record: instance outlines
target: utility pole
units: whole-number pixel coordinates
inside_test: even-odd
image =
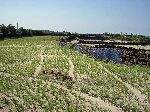
[[[16,23],[17,25],[17,31],[18,29],[18,22]]]

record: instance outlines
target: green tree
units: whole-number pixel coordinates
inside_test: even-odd
[[[12,24],[9,24],[7,27],[8,33],[10,37],[12,37],[16,35],[16,30],[15,26],[12,26]]]
[[[1,26],[0,24],[0,28],[1,32],[5,38],[8,34],[8,29],[7,28],[3,23]]]

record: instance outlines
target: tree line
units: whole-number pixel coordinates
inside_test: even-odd
[[[150,42],[150,37],[146,37],[142,35],[135,35],[131,33],[132,34],[128,35],[127,34],[126,32],[125,34],[121,32],[121,34],[117,34],[107,33],[108,32],[101,34],[79,34],[75,32],[76,33],[64,32],[66,31],[60,32],[57,31],[57,32],[46,30],[40,30],[24,29],[23,27],[17,28],[11,24],[10,24],[7,26],[6,27],[3,23],[1,26],[0,24],[0,39],[9,38],[23,37],[32,36],[42,36],[46,35],[57,36],[67,36],[68,38],[68,40],[73,40],[77,38],[87,40],[85,39],[96,40],[104,40],[115,39],[125,41],[123,40],[130,41],[146,42]]]
[[[3,23],[1,26],[0,24],[0,39],[9,38],[21,37],[26,36],[32,36],[32,30],[30,29],[25,29],[22,27],[18,28],[20,29],[16,29],[16,27],[11,24],[10,24],[7,26],[6,27]]]
[[[11,24],[10,24],[7,26],[6,27],[3,23],[1,26],[0,24],[0,39],[2,40],[6,38],[10,38],[25,37],[40,36],[50,35],[55,36],[67,36],[69,32],[64,32],[66,31],[62,32],[58,32],[57,30],[57,32],[46,30],[39,30],[25,29],[23,27],[17,28]]]

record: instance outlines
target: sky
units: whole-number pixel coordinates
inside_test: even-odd
[[[121,32],[130,34],[130,33],[146,35],[150,35],[150,0],[0,0],[0,24],[4,24],[6,25],[11,24],[16,25],[17,21],[18,22],[20,27],[28,28],[33,29],[40,30],[63,31],[75,32],[82,33],[101,33],[105,32],[114,33],[119,33]]]

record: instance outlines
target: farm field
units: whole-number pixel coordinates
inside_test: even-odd
[[[134,65],[130,66],[95,60],[68,47],[63,47],[59,45],[59,39],[63,37],[59,36],[36,36],[34,37],[27,37],[15,39],[7,39],[3,41],[0,41],[0,111],[25,112],[44,112],[42,111],[51,112],[81,112],[87,111],[90,112],[116,112],[127,111],[136,112],[140,111],[145,112],[150,112],[150,69],[145,66]]]

